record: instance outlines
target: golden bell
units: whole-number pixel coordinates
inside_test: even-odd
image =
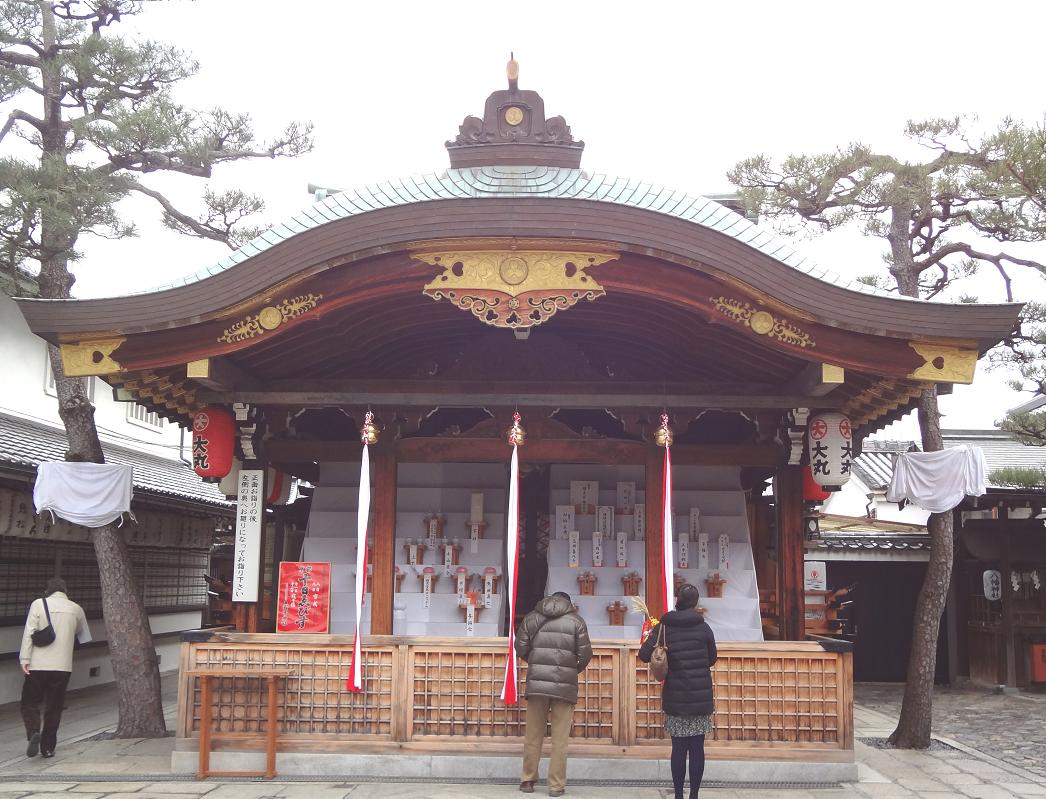
[[[674,438],[671,428],[666,425],[664,425],[657,428],[655,435],[655,441],[658,447],[662,447],[671,446]]]
[[[379,429],[370,421],[366,421],[361,430],[361,437],[364,443],[370,445],[374,445],[378,442],[379,434]]]
[[[525,443],[526,431],[518,420],[512,424],[507,433],[508,443],[511,445],[521,446]]]

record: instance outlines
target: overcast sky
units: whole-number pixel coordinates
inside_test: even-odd
[[[1037,121],[1046,108],[1040,87],[1044,4],[1023,2],[725,3],[374,3],[247,0],[152,0],[143,14],[118,25],[126,34],[175,42],[200,60],[200,73],[178,90],[186,104],[250,112],[261,135],[277,132],[287,120],[311,120],[316,126],[316,150],[300,159],[232,165],[217,172],[216,188],[240,186],[265,196],[265,222],[277,222],[312,202],[306,184],[348,187],[447,167],[444,144],[467,114],[481,114],[486,95],[505,86],[504,65],[511,50],[520,64],[520,87],[542,92],[548,115],[564,115],[575,136],[587,142],[582,168],[641,179],[698,194],[730,191],[725,172],[744,156],[827,150],[856,139],[885,151],[920,157],[903,136],[905,120],[973,113],[989,128],[1006,115]],[[75,292],[82,297],[120,294],[164,284],[215,262],[226,250],[213,242],[182,242],[148,221],[151,207],[129,207],[143,234],[137,241],[87,242]],[[976,385],[943,400],[946,427],[987,426],[1022,399],[981,368]],[[883,248],[875,241],[843,233],[794,241],[792,245],[838,273],[857,275],[880,269]],[[153,183],[189,205],[203,187],[193,179],[161,176]],[[1003,299],[996,282],[986,277],[966,288],[988,301]],[[1044,295],[1042,279],[1022,279],[1023,297]]]

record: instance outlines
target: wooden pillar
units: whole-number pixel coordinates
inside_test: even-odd
[[[1004,526],[1002,536],[1002,558],[1000,568],[1002,575],[1002,640],[1004,660],[1006,688],[1017,688],[1015,641],[1013,608],[1014,604],[1014,594],[1010,576],[1013,566],[1011,551],[1011,531]],[[998,509],[998,519],[1003,520],[1008,519],[1008,508],[1002,504]]]
[[[369,578],[371,589],[371,634],[392,635],[393,628],[396,504],[397,461],[395,442],[389,441],[375,446],[372,451],[372,472],[374,522],[373,573]]]
[[[777,517],[778,547],[778,603],[781,640],[805,640],[804,540],[802,486],[802,474],[800,466],[783,466],[778,471],[774,482]]]
[[[659,617],[663,611],[665,599],[662,587],[662,558],[663,549],[662,530],[663,512],[662,499],[664,464],[664,450],[649,444],[646,450],[645,477],[645,511],[646,515],[645,548],[646,601],[652,615]]]

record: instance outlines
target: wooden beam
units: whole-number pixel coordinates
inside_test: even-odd
[[[778,583],[778,599],[779,623],[782,640],[800,641],[805,639],[804,536],[803,523],[802,472],[800,466],[783,466],[778,471],[774,483],[777,520],[778,544],[777,548],[779,576]]]
[[[322,407],[352,405],[406,407],[485,407],[489,406],[573,408],[636,407],[709,408],[772,408],[813,407],[836,409],[837,405],[820,397],[780,391],[780,387],[766,384],[676,384],[672,385],[637,383],[547,383],[543,385],[487,382],[392,381],[381,383],[371,381],[278,381],[265,384],[265,389],[225,390],[199,393],[200,402],[226,405],[237,402],[259,405],[285,405],[299,407]]]
[[[618,464],[646,464],[648,443],[610,439],[539,439],[529,438],[519,454],[524,462]],[[398,462],[434,463],[453,462],[507,462],[510,452],[507,443],[499,438],[446,438],[405,438],[395,442]],[[732,465],[775,468],[785,461],[785,451],[777,444],[753,444],[749,445],[677,445],[673,447],[673,462],[688,465]],[[359,460],[359,444],[354,441],[326,441],[287,439],[271,439],[263,442],[266,459],[271,462],[288,463],[302,463]]]
[[[372,482],[374,489],[374,525],[373,574],[371,578],[371,635],[389,635],[393,633],[393,619],[397,470],[397,452],[392,442],[384,442],[374,448],[374,472]],[[356,443],[357,452],[362,448]]]
[[[525,394],[478,392],[474,394],[421,393],[417,394],[362,392],[357,393],[288,391],[282,392],[262,391],[201,392],[199,398],[203,403],[226,405],[239,402],[257,405],[275,405],[299,407],[334,407],[346,405],[409,407],[542,407],[595,409],[621,407],[670,407],[674,409],[743,409],[815,407],[827,410],[838,410],[839,403],[822,397],[785,394],[737,395],[717,395],[615,394],[606,392],[582,395],[558,392]]]
[[[810,363],[785,387],[786,392],[814,397],[823,397],[845,382],[845,370],[841,367],[826,363]]]
[[[661,583],[662,579],[663,539],[662,522],[663,524],[662,484],[664,469],[664,451],[656,446],[646,445],[643,450],[645,466],[645,513],[646,517],[645,542],[645,564],[646,602],[651,614],[659,617],[664,609],[665,596]]]
[[[248,390],[258,388],[260,384],[257,379],[234,364],[226,358],[218,357],[213,357],[191,361],[186,364],[186,376],[207,389],[219,392],[227,392],[237,390]]]

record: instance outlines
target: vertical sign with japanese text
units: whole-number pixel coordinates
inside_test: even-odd
[[[261,534],[264,508],[263,495],[264,470],[250,469],[239,472],[237,511],[235,530],[232,587],[232,602],[256,602],[259,598],[259,576],[261,545]]]

